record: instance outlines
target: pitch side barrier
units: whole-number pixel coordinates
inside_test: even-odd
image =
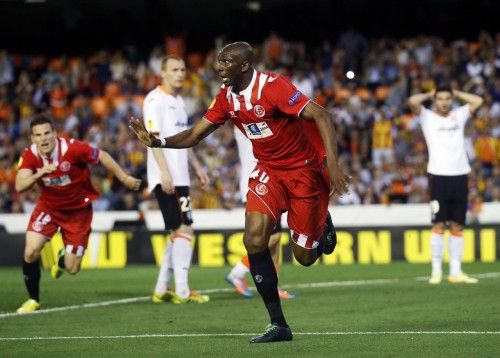
[[[384,264],[401,260],[411,263],[430,263],[430,211],[427,204],[408,205],[336,206],[330,208],[338,235],[338,244],[334,254],[321,258],[321,264],[329,265],[344,264]],[[121,212],[95,212],[88,248],[83,261],[82,268],[121,268],[129,264],[160,264],[165,244],[170,236],[163,231],[163,222],[159,210],[141,214],[135,211]],[[193,263],[205,267],[216,267],[235,264],[245,252],[243,244],[244,208],[229,210],[194,210],[195,247],[193,255]],[[495,262],[500,256],[500,203],[486,203],[474,224],[469,224],[464,232],[465,244],[463,262]],[[25,231],[30,214],[0,214],[0,266],[18,266],[22,259]],[[46,268],[52,265],[62,244],[62,238],[58,232],[42,252],[42,263]],[[291,252],[289,231],[285,230],[281,238],[282,261],[295,263]],[[286,229],[286,215],[281,220]]]

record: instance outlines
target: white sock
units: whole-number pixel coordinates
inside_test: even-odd
[[[229,274],[230,277],[235,278],[241,279],[250,271],[248,267],[242,263],[241,259],[232,269],[230,273]]]
[[[464,245],[464,239],[460,236],[450,235],[448,240],[449,258],[449,267],[450,273],[449,271],[450,276],[458,276],[461,272],[461,262]]]
[[[171,275],[173,271],[172,258],[172,240],[169,240],[166,245],[163,256],[155,288],[155,293],[160,295],[166,292],[168,288]]]
[[[443,234],[439,234],[432,231],[430,242],[431,247],[432,263],[432,275],[437,275],[442,274],[442,264],[444,248],[443,239]]]
[[[176,295],[185,300],[190,294],[190,289],[188,283],[188,275],[193,251],[191,245],[191,236],[184,234],[173,237],[174,242],[173,243],[172,258],[175,281],[175,287]]]

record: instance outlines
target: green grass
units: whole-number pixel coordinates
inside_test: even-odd
[[[297,298],[283,303],[284,312],[295,334],[293,342],[258,345],[249,345],[248,340],[255,333],[260,333],[268,322],[267,314],[260,298],[245,299],[227,290],[221,290],[211,293],[211,302],[203,305],[152,304],[147,298],[134,302],[21,316],[17,315],[6,316],[5,312],[12,312],[27,298],[20,268],[0,268],[0,357],[7,357],[213,357],[319,357],[372,356],[391,357],[454,356],[500,357],[500,275],[481,278],[478,285],[452,285],[444,283],[435,287],[415,278],[429,274],[429,266],[394,263],[389,265],[316,266],[308,268],[285,265],[280,276],[281,284],[297,294]],[[73,277],[64,274],[59,280],[51,280],[48,270],[42,273],[41,294],[43,309],[147,296],[152,292],[158,268],[151,266],[132,266],[121,270],[86,270]],[[225,289],[229,287],[223,279],[229,268],[204,269],[193,267],[190,275],[191,287],[198,289]],[[500,262],[490,264],[471,264],[463,267],[469,274],[500,272]],[[293,286],[306,283],[359,280],[353,284],[307,288]],[[170,334],[231,334],[235,335],[174,337]],[[32,337],[89,337],[85,339],[63,339],[33,340]],[[452,334],[447,332],[487,332],[497,334]],[[305,333],[338,332],[330,335],[305,335]],[[430,334],[401,334],[404,332],[441,332]],[[8,337],[24,337],[28,340],[4,340]]]

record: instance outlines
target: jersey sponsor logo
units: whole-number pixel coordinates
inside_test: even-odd
[[[182,128],[186,128],[188,127],[188,123],[185,123],[178,121],[175,123],[175,127]]]
[[[59,167],[62,172],[68,172],[70,170],[71,166],[70,162],[66,161],[63,161],[60,165]]]
[[[269,137],[273,135],[273,133],[266,122],[257,122],[259,123],[244,124],[243,127],[245,131],[248,138],[252,140],[257,139]]]
[[[299,91],[297,91],[292,95],[293,96],[289,98],[288,103],[291,106],[295,104],[301,96],[303,94]]]
[[[457,124],[453,125],[455,126],[447,127],[438,127],[437,131],[455,131],[459,130],[459,125]]]
[[[66,186],[70,184],[71,182],[71,178],[67,175],[62,175],[64,176],[54,177],[46,177],[42,178],[43,184],[44,182],[45,187]]]
[[[258,194],[262,196],[268,193],[268,189],[266,185],[262,183],[258,183],[255,189],[257,193]]]

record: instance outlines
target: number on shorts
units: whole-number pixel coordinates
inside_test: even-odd
[[[255,179],[259,178],[258,179],[260,183],[266,184],[269,180],[270,179],[266,172],[264,171],[263,170],[261,174],[259,169],[255,169],[250,176],[250,178]],[[259,175],[260,173],[260,177]]]
[[[181,206],[181,210],[182,212],[186,212],[191,211],[191,201],[190,196],[183,196],[179,198],[179,199]]]

